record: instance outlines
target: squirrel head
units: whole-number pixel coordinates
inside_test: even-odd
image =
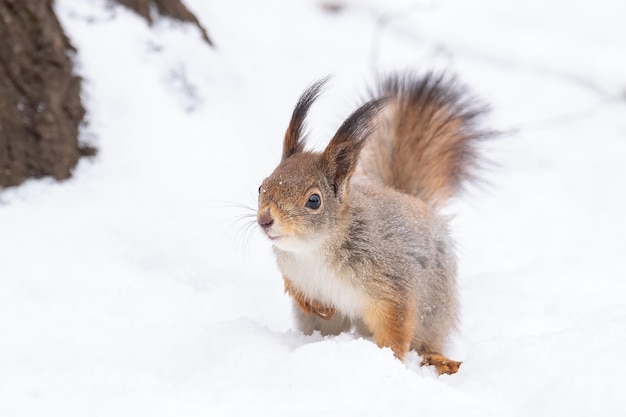
[[[375,117],[387,101],[384,99],[372,100],[359,108],[341,125],[323,152],[311,152],[304,149],[306,137],[305,132],[306,117],[310,107],[319,95],[327,79],[323,79],[308,87],[301,96],[293,112],[283,143],[282,160],[270,176],[265,179],[259,188],[257,222],[276,248],[287,251],[299,251],[324,242],[336,229],[337,223],[348,205],[349,181],[357,165],[359,154],[373,130]]]

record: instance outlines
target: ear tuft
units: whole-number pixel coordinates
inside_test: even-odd
[[[345,120],[327,146],[322,155],[323,160],[325,164],[333,186],[337,195],[341,194],[344,187],[356,167],[360,153],[371,134],[376,128],[375,118],[388,101],[387,98],[380,98],[366,103],[353,113]]]
[[[306,136],[305,127],[306,129],[306,118],[309,110],[314,101],[318,98],[321,93],[323,88],[330,78],[330,76],[326,76],[309,86],[301,95],[293,111],[291,119],[284,138],[282,159],[285,159],[304,150],[304,143]]]
[[[329,147],[346,141],[357,142],[365,142],[376,127],[374,120],[380,111],[384,108],[388,101],[388,97],[384,97],[372,100],[363,105],[350,115],[342,124],[328,145]]]

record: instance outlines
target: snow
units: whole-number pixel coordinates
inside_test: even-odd
[[[61,183],[45,179],[0,191],[0,416],[114,416],[343,415],[620,416],[626,411],[626,362],[619,357],[626,351],[626,266],[622,257],[626,246],[624,167],[626,162],[626,54],[625,6],[617,2],[462,0],[418,3],[405,1],[346,0],[340,13],[325,12],[318,1],[185,1],[209,31],[218,48],[210,50],[195,28],[161,18],[152,28],[131,12],[102,0],[57,0],[55,8],[77,51],[77,71],[84,79],[84,101],[89,113],[82,139],[98,146],[98,157],[80,162],[71,180]],[[304,336],[294,328],[290,305],[268,243],[251,223],[258,185],[279,160],[282,134],[299,93],[312,81],[332,72],[336,76],[312,113],[312,142],[322,144],[357,103],[376,72],[405,69],[449,68],[495,109],[489,123],[505,133],[483,147],[494,164],[484,174],[486,185],[473,189],[449,206],[460,257],[461,326],[448,347],[448,356],[465,362],[458,374],[439,377],[412,353],[404,364],[370,341],[348,333],[336,337]]]

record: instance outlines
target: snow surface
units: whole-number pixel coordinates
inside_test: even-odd
[[[102,0],[56,0],[56,9],[77,51],[77,72],[84,77],[84,99],[88,112],[83,138],[100,148],[95,160],[81,162],[70,181],[38,180],[0,193],[0,416],[226,416],[230,415],[617,416],[626,415],[626,300],[626,220],[626,92],[626,36],[624,3],[544,0],[412,1],[344,0],[340,13],[328,13],[314,0],[223,1],[185,0],[209,31],[218,48],[210,50],[194,27],[161,19],[151,28],[133,13]],[[282,136],[294,102],[305,85],[325,74],[337,74],[312,114],[314,143],[322,144],[357,103],[368,82],[379,72],[402,69],[450,68],[494,108],[490,125],[506,133],[484,147],[495,165],[484,173],[488,185],[471,191],[449,207],[460,254],[461,324],[446,353],[465,362],[457,375],[437,377],[432,369],[420,368],[415,353],[403,364],[371,342],[348,333],[336,337],[304,336],[294,329],[290,306],[268,244],[252,226],[246,206],[255,207],[257,185],[278,163]]]

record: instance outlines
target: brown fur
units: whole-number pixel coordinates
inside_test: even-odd
[[[476,120],[486,109],[469,98],[463,87],[459,86],[453,77],[430,74],[420,78],[413,75],[391,76],[379,85],[376,95],[391,97],[389,108],[378,117],[378,128],[369,140],[367,147],[361,155],[362,173],[398,190],[434,204],[443,203],[460,189],[464,181],[475,179],[474,171],[480,166],[476,148],[476,143],[492,134],[477,127]]]
[[[394,300],[382,299],[373,299],[366,308],[363,316],[363,320],[372,333],[378,346],[381,347],[390,347],[396,356],[402,361],[409,349],[415,325],[415,312],[414,299],[405,299]]]
[[[475,143],[488,134],[476,128],[475,120],[480,113],[453,79],[429,74],[421,78],[413,76],[393,76],[383,80],[374,96],[350,116],[340,127],[322,153],[304,151],[304,125],[308,110],[326,81],[315,83],[303,93],[294,111],[284,139],[282,161],[260,187],[258,222],[273,243],[278,265],[283,275],[286,290],[300,311],[296,316],[300,328],[307,333],[318,330],[325,334],[336,334],[355,325],[373,336],[378,346],[389,347],[400,360],[411,348],[423,356],[423,365],[434,365],[440,373],[455,373],[461,364],[440,355],[446,339],[456,325],[458,305],[456,291],[456,260],[446,221],[438,212],[438,207],[461,188],[463,181],[473,178],[473,170],[478,166]]]
[[[462,364],[462,362],[454,361],[449,359],[443,355],[435,353],[423,353],[422,356],[423,359],[421,363],[422,366],[430,365],[435,367],[440,375],[445,374],[453,374],[457,372]]]

